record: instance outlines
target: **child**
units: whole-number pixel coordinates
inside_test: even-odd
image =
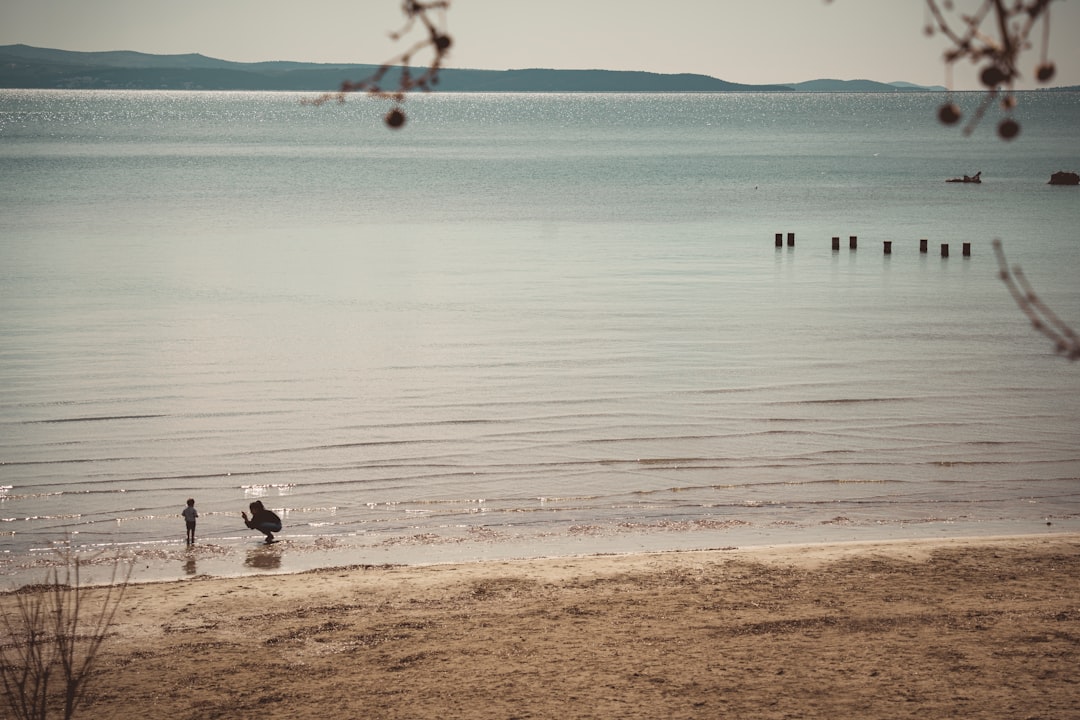
[[[187,544],[194,544],[195,540],[195,536],[196,520],[198,516],[198,512],[195,508],[195,501],[192,497],[187,500],[187,505],[182,512],[186,522],[187,538]]]
[[[273,512],[265,508],[261,501],[256,500],[248,505],[252,513],[252,517],[249,519],[246,513],[242,512],[241,514],[248,528],[259,530],[266,536],[266,543],[273,543],[274,539],[273,532],[281,532],[282,526],[280,518]]]

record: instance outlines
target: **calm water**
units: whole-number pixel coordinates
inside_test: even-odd
[[[1080,326],[1080,193],[1045,185],[1052,171],[1080,169],[1080,95],[1040,93],[1021,98],[1022,137],[1003,144],[989,121],[970,139],[933,121],[938,95],[433,95],[410,100],[408,128],[391,133],[378,122],[383,106],[361,98],[342,106],[310,108],[290,94],[241,93],[0,91],[0,579],[13,584],[49,562],[58,541],[83,551],[120,549],[140,560],[137,578],[291,570],[323,564],[414,562],[837,540],[1080,530],[1080,364],[1065,362],[1026,322],[997,278],[990,242],[996,236],[1058,313]],[[237,517],[257,497],[285,518],[284,542],[265,549]],[[179,513],[190,496],[200,509],[199,544],[187,550]],[[981,186],[945,185],[945,177],[983,172]],[[777,232],[796,232],[796,247],[774,248]]]

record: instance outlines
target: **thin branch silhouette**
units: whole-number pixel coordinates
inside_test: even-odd
[[[1003,0],[983,0],[975,13],[962,13],[955,8],[953,0],[926,0],[927,10],[926,35],[931,36],[940,32],[953,44],[944,54],[949,90],[952,91],[951,70],[953,63],[965,60],[981,66],[980,80],[987,90],[982,102],[964,126],[963,133],[969,136],[982,120],[990,106],[1000,97],[1000,105],[1006,116],[998,123],[997,132],[1002,139],[1011,140],[1019,134],[1021,125],[1010,115],[1018,103],[1013,88],[1021,76],[1021,57],[1033,47],[1030,38],[1038,24],[1042,23],[1040,59],[1035,68],[1035,77],[1040,84],[1053,80],[1056,70],[1048,58],[1051,0],[1015,0],[1008,4]],[[938,118],[943,124],[954,125],[962,119],[962,112],[950,99],[938,109]]]
[[[54,569],[49,572],[45,584],[25,587],[15,593],[14,611],[0,607],[0,625],[4,638],[0,643],[0,687],[3,702],[16,720],[44,720],[57,705],[57,696],[62,697],[61,716],[70,720],[85,702],[88,683],[97,671],[96,662],[129,583],[133,565],[128,564],[122,572],[120,558],[115,559],[110,582],[102,589],[93,592],[96,597],[95,607],[88,607],[88,589],[81,584],[80,569],[83,561],[70,546],[58,551],[64,570]]]
[[[1052,341],[1056,352],[1073,361],[1080,359],[1080,338],[1072,328],[1062,320],[1040,299],[1031,286],[1019,266],[1009,267],[1000,240],[994,239],[993,246],[999,267],[999,275],[1017,304],[1031,322],[1034,328]]]
[[[343,80],[338,91],[321,95],[303,103],[318,106],[330,101],[344,102],[350,93],[364,92],[373,97],[390,100],[394,103],[391,109],[383,118],[389,128],[399,129],[406,123],[406,115],[402,106],[408,93],[415,90],[430,91],[438,82],[443,63],[452,44],[452,39],[446,31],[445,15],[450,5],[450,0],[434,0],[423,2],[416,0],[404,0],[401,9],[406,18],[404,26],[390,36],[395,42],[413,34],[418,27],[420,37],[404,51],[383,63],[372,75],[357,81]],[[426,51],[431,51],[430,61],[418,74],[414,74],[411,64],[415,56]],[[396,87],[388,88],[383,85],[389,73],[395,69],[399,70]]]

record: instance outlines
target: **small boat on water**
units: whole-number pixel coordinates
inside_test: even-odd
[[[946,182],[951,183],[966,183],[981,184],[981,171],[980,171],[971,176],[965,174],[964,177],[947,179]]]

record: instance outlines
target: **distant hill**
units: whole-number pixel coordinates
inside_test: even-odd
[[[281,61],[241,63],[215,59],[198,54],[158,55],[130,51],[78,52],[18,45],[0,46],[0,88],[247,90],[266,90],[320,92],[336,90],[343,80],[359,80],[371,75],[379,66],[368,64],[327,64]],[[778,85],[737,84],[702,74],[664,74],[629,71],[529,69],[497,71],[490,70],[444,69],[440,74],[439,90],[447,92],[902,92],[941,90],[902,83],[882,83],[866,80],[824,80]],[[395,71],[388,74],[384,84],[391,87],[396,83]]]
[[[23,45],[0,46],[0,87],[11,88],[168,89],[239,90],[301,90],[322,91],[336,88],[344,78],[366,76],[379,67],[374,65],[329,65],[293,62],[238,63],[211,58],[197,54],[175,55],[157,55],[126,51],[98,52],[77,52],[39,48]]]
[[[440,72],[439,91],[534,92],[790,92],[790,87],[774,85],[748,85],[729,82],[701,74],[663,74],[635,71],[523,69],[500,71],[489,71],[448,69]]]
[[[868,80],[850,80],[820,79],[816,80],[789,84],[794,90],[801,92],[841,92],[878,93],[945,91],[945,86],[920,86],[904,82],[885,83]]]

